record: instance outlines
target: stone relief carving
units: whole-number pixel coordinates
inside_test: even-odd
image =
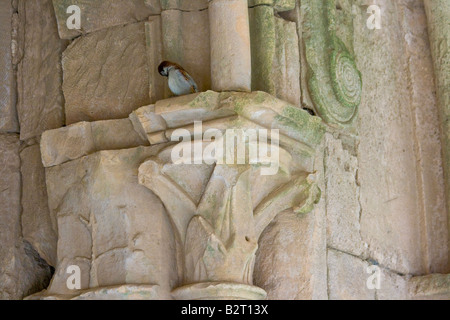
[[[145,249],[145,259],[136,256],[140,247],[130,240],[131,246],[120,243],[116,249],[109,233],[104,233],[97,227],[86,233],[60,235],[58,250],[67,254],[58,256],[57,270],[49,294],[70,294],[64,288],[65,266],[77,263],[80,254],[71,255],[74,238],[93,244],[85,246],[86,256],[92,257],[85,269],[84,286],[80,294],[96,292],[102,287],[135,285],[127,282],[137,278],[144,285],[153,285],[161,291],[160,296],[165,296],[164,290],[176,288],[171,294],[176,299],[262,299],[266,297],[265,291],[253,285],[253,272],[259,236],[279,212],[291,209],[297,214],[308,214],[319,200],[321,194],[314,171],[314,159],[324,133],[324,126],[319,118],[263,92],[244,93],[232,92],[220,93],[210,91],[158,101],[155,105],[142,107],[131,114],[129,119],[93,122],[87,131],[85,122],[46,132],[40,143],[47,170],[47,180],[52,216],[58,221],[65,218],[60,209],[82,202],[86,203],[79,215],[94,214],[96,223],[100,217],[108,216],[108,229],[122,235],[122,212],[134,217],[138,210],[141,218],[139,226],[129,227],[125,239],[136,239],[138,234],[152,234],[163,227],[167,230],[148,243],[153,253]],[[246,151],[244,164],[226,162],[229,153],[239,155],[239,144],[222,154],[206,152],[216,141],[206,134],[212,128],[216,134],[228,130],[279,130],[277,135],[270,135],[268,140],[258,141],[258,158],[272,161],[251,161],[249,141],[245,141]],[[61,191],[53,187],[61,184],[61,177],[78,172],[85,175],[88,170],[95,172],[121,172],[122,181],[112,182],[116,175],[105,174],[105,181],[94,183],[103,187],[111,184],[106,192],[99,189],[93,193],[91,186],[76,179],[66,185],[79,191],[69,197],[60,195]],[[117,284],[117,277],[97,273],[112,265],[114,258],[111,253],[124,255],[135,263],[122,265],[123,282]],[[168,237],[173,238],[177,252],[176,265],[157,260],[170,248],[157,244]],[[197,153],[188,156],[195,164],[181,163],[172,156],[174,150],[199,150],[203,162],[197,163]],[[65,143],[57,143],[73,137],[92,142],[95,147],[76,150]],[[200,139],[175,143],[171,137],[182,129],[186,138],[198,137],[197,120],[202,120]],[[158,208],[163,205],[172,225],[173,233],[165,226],[159,210],[145,213],[144,204],[148,200],[147,208]],[[157,279],[173,279],[174,275],[160,276],[165,268],[178,269],[178,285],[162,283]],[[117,194],[113,197],[112,184],[116,190],[133,190],[134,205]],[[263,175],[264,170],[276,162],[278,167],[274,175]],[[115,128],[119,130],[91,130],[99,126]],[[97,246],[104,242],[108,250],[106,255]],[[124,141],[122,129],[127,131],[126,135],[135,137]],[[96,198],[95,204],[83,198]],[[278,155],[277,159],[268,157],[269,153]],[[121,143],[116,146],[111,144],[114,139]],[[266,150],[266,159],[262,156],[261,149]],[[108,139],[102,136],[102,131],[108,135]],[[128,150],[124,144],[128,141],[130,145]],[[109,208],[107,212],[97,208]],[[152,268],[146,264],[151,260]],[[116,139],[110,135],[118,134]]]
[[[141,183],[154,192],[163,202],[177,230],[177,237],[182,248],[184,279],[185,284],[214,282],[237,283],[252,285],[254,263],[258,240],[262,232],[277,214],[285,209],[295,207],[296,214],[307,213],[318,200],[320,192],[314,181],[314,175],[302,174],[292,175],[287,167],[279,175],[262,178],[258,167],[247,165],[242,166],[224,165],[201,166],[196,168],[188,168],[164,161],[173,147],[162,152],[160,156],[147,161],[140,168],[139,178]],[[269,194],[254,207],[254,203],[260,193]],[[188,194],[194,192],[201,195],[199,204]],[[195,188],[206,189],[201,194]],[[290,158],[285,153],[284,158]],[[273,184],[270,180],[278,182]]]
[[[308,0],[302,2],[302,9],[305,14],[304,32],[306,56],[308,67],[308,83],[311,96],[319,115],[329,124],[333,124],[343,128],[351,124],[356,115],[361,101],[362,87],[362,80],[361,75],[355,64],[354,58],[346,46],[336,33],[336,9],[335,0],[328,0],[320,1]]]
[[[185,165],[174,162],[172,154],[177,146],[171,146],[142,164],[139,169],[139,182],[155,193],[163,202],[175,228],[177,241],[179,246],[183,281],[184,287],[179,288],[173,293],[176,298],[192,297],[192,290],[197,298],[264,298],[266,293],[257,288],[252,288],[254,263],[258,240],[262,232],[278,213],[293,207],[296,214],[309,213],[320,198],[320,191],[315,182],[315,175],[299,168],[292,156],[286,149],[272,145],[261,146],[261,140],[259,147],[279,154],[279,170],[275,175],[264,176],[260,163],[238,165],[226,163],[215,152],[214,159],[201,159],[206,163],[194,165]],[[296,118],[308,120],[309,115],[263,93],[250,94],[221,94],[209,92],[196,97],[191,104],[170,108],[159,115],[147,109],[147,114],[141,110],[137,111],[139,121],[146,132],[150,133],[150,140],[155,141],[154,136],[162,136],[154,132],[160,129],[191,124],[194,118],[207,118],[212,122],[216,116],[234,113],[252,118],[247,122],[239,121],[239,117],[224,127],[229,130],[234,128],[247,129],[261,127],[255,124],[267,121],[269,113],[278,124],[291,121]],[[179,144],[189,144],[182,150],[201,150],[201,156],[211,146],[212,141],[202,140],[182,142]],[[284,115],[278,114],[277,104],[283,104]],[[189,163],[194,163],[195,155],[189,155]],[[216,105],[204,102],[212,99],[216,101]],[[322,135],[319,125],[315,134]],[[238,153],[237,146],[234,146],[233,155]],[[161,113],[163,108],[151,108]],[[277,124],[272,122],[272,129],[277,128]],[[218,287],[222,293],[218,296],[216,291]],[[245,113],[252,106],[253,112]],[[210,126],[206,123],[206,128],[214,127],[214,124]],[[170,138],[166,132],[163,136]]]

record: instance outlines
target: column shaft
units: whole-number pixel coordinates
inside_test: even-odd
[[[216,91],[251,91],[251,62],[250,39],[248,8],[248,4],[247,0],[212,0],[209,4],[210,30],[211,44],[211,65],[212,89]]]

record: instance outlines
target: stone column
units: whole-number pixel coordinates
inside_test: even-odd
[[[251,91],[251,61],[250,38],[248,10],[248,4],[247,0],[210,0],[209,7],[211,50],[211,65],[212,87],[213,91]]]
[[[445,178],[447,211],[450,207],[450,124],[449,120],[450,114],[450,53],[449,49],[450,41],[450,2],[447,0],[425,0],[424,3],[428,21],[429,37],[435,72],[437,92],[437,99],[440,116],[442,135],[443,163]],[[450,215],[449,217],[449,231],[450,229]]]

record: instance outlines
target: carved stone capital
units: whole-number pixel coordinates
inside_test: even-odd
[[[210,92],[196,96],[191,102],[179,106],[179,98],[171,99],[163,104],[137,111],[134,117],[135,127],[155,143],[155,136],[166,137],[165,141],[178,141],[178,134],[184,132],[183,141],[169,146],[143,163],[139,169],[139,182],[158,196],[164,205],[173,225],[179,250],[179,263],[183,270],[182,278],[183,287],[175,290],[172,295],[177,299],[264,298],[265,294],[262,289],[253,287],[253,273],[259,237],[278,213],[291,208],[298,214],[308,214],[321,197],[314,172],[308,171],[308,157],[296,155],[296,150],[307,139],[312,147],[321,140],[322,132],[321,126],[300,126],[301,122],[316,121],[303,110],[291,107],[267,94],[218,94]],[[228,144],[228,131],[263,130],[281,128],[287,124],[297,130],[298,136],[293,135],[297,148],[288,148],[293,145],[285,143],[287,137],[281,138],[274,145],[274,136],[256,143],[259,150],[265,150],[272,156],[266,159],[260,152],[256,158],[252,158],[251,143],[244,138],[237,137],[237,143]],[[201,128],[195,123],[193,128],[187,129],[194,119],[208,119]],[[238,159],[241,146],[245,149],[242,163],[233,161]],[[264,171],[275,163],[278,168],[269,175]],[[225,144],[224,152],[217,152]],[[234,114],[233,120],[228,118]]]

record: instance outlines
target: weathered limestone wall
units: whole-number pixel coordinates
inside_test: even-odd
[[[403,299],[415,296],[409,288],[410,276],[434,273],[449,273],[446,195],[444,187],[439,118],[435,92],[433,67],[424,8],[422,1],[378,1],[377,5],[381,7],[382,30],[371,30],[366,27],[368,1],[356,1],[350,6],[350,1],[339,1],[343,12],[351,13],[353,17],[353,42],[357,65],[363,76],[363,95],[358,118],[358,136],[356,140],[341,133],[328,136],[325,160],[327,188],[328,244],[329,248],[328,256],[329,280],[329,298]],[[375,264],[382,268],[381,290],[366,290],[363,284],[367,279],[366,267]],[[418,277],[411,280],[422,283],[428,289],[427,279]]]
[[[192,119],[203,120],[211,127],[252,126],[255,119],[260,127],[282,127],[283,141],[299,157],[302,170],[314,172],[323,196],[308,214],[297,214],[294,208],[282,210],[262,233],[255,256],[253,282],[272,299],[449,299],[449,154],[449,59],[448,55],[450,8],[447,0],[297,0],[128,0],[120,1],[92,0],[0,0],[0,290],[0,299],[19,299],[47,288],[33,298],[46,297],[90,299],[105,295],[99,288],[108,287],[108,297],[173,298],[170,291],[183,285],[183,270],[172,224],[167,217],[167,204],[138,182],[139,167],[147,158],[156,157],[179,125],[192,132]],[[165,79],[158,74],[157,67],[162,60],[171,60],[184,66],[197,82],[203,94],[172,99]],[[82,291],[75,292],[66,288],[67,266],[75,264],[82,268]],[[69,30],[66,25],[68,4],[80,6],[82,30]],[[369,30],[367,7],[373,3],[381,8],[381,30]],[[367,289],[368,266],[381,267],[381,289]],[[299,109],[307,107],[323,119],[325,134],[318,146],[317,121]],[[219,93],[210,91],[264,91],[290,105],[262,93]],[[311,140],[319,154],[312,158]],[[197,173],[194,169],[188,176],[197,179]],[[173,178],[183,184],[185,176]],[[256,108],[262,102],[264,110]]]
[[[61,88],[62,81],[61,54],[65,46],[65,41],[60,40],[57,30],[55,17],[51,1],[32,0],[32,1],[18,1],[18,45],[15,59],[19,60],[18,71],[18,102],[17,107],[20,126],[20,133],[21,141],[37,137],[46,130],[61,127],[64,123],[64,99]]]
[[[13,19],[18,17],[13,15],[14,9],[10,0],[2,0],[0,3],[0,51],[0,72],[1,76],[0,81],[0,132],[18,132],[19,127],[18,126],[17,114],[15,106],[17,97],[16,96],[16,75],[12,58],[13,34]]]
[[[431,51],[433,57],[435,76],[435,83],[437,91],[437,102],[439,110],[441,135],[443,154],[443,164],[445,177],[447,208],[449,215],[450,213],[450,197],[448,196],[450,192],[450,174],[449,170],[450,166],[450,129],[449,125],[450,109],[450,54],[448,48],[450,44],[450,27],[449,23],[450,17],[450,3],[447,1],[434,1],[424,0],[428,23],[429,36]],[[450,231],[450,214],[448,217],[449,229]],[[450,241],[447,246],[450,248]]]
[[[50,167],[46,170],[51,218],[58,227],[57,267],[54,278],[48,290],[48,294],[63,295],[74,295],[78,293],[66,287],[66,271],[69,266],[76,265],[81,269],[81,290],[130,284],[157,285],[158,298],[168,298],[178,268],[174,264],[174,246],[169,224],[162,205],[150,191],[135,182],[139,164],[159,150],[158,146],[114,151],[102,151],[59,166]]]
[[[51,275],[50,267],[39,255],[33,247],[22,235],[21,210],[21,189],[22,183],[21,179],[20,156],[20,142],[17,134],[0,134],[0,204],[0,228],[2,231],[0,234],[0,241],[2,244],[0,248],[0,299],[22,299],[23,297],[46,288],[49,282]]]
[[[403,274],[423,274],[431,272],[447,272],[449,267],[447,249],[448,233],[440,146],[438,113],[434,94],[433,73],[424,9],[421,1],[404,1],[396,3],[387,1],[382,3],[384,22],[383,29],[373,32],[363,27],[367,21],[355,18],[356,30],[363,30],[355,34],[355,44],[358,60],[364,78],[365,94],[360,110],[360,141],[358,151],[360,166],[358,177],[361,188],[361,230],[364,240],[368,243],[371,256],[381,264]]]
[[[82,121],[88,121],[124,118],[132,111],[140,106],[149,104],[149,83],[145,39],[145,29],[144,22],[139,22],[126,25],[109,28],[88,34],[74,40],[63,53],[62,63],[64,75],[63,89],[65,100],[66,125]]]
[[[56,21],[51,1],[11,1],[1,0],[0,5],[1,76],[0,83],[0,155],[2,166],[0,177],[1,228],[0,299],[19,299],[39,291],[47,287],[51,278],[56,257],[56,236],[49,219],[44,170],[40,157],[38,142],[43,131],[62,126],[64,122],[62,91],[61,54],[64,42],[59,39],[56,27]]]

